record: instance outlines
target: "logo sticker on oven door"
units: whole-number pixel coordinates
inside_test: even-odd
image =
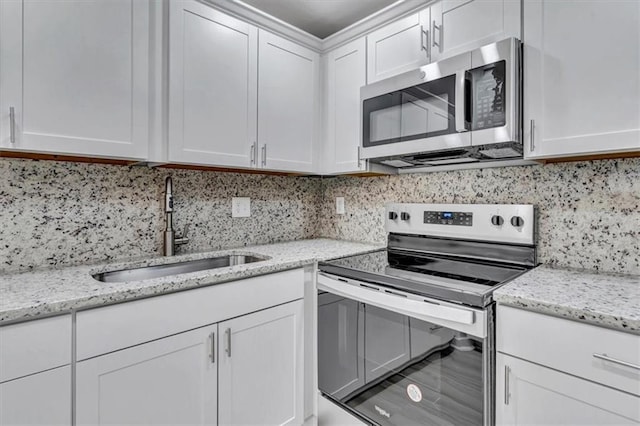
[[[409,398],[414,402],[420,402],[422,399],[422,393],[420,389],[417,385],[413,384],[409,384],[407,387],[406,391]]]

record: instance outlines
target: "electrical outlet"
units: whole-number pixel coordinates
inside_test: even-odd
[[[232,217],[250,217],[251,213],[250,212],[250,197],[232,197]]]
[[[344,197],[336,197],[336,213],[340,215],[344,215],[345,213],[345,201]]]

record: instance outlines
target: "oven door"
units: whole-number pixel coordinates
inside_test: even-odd
[[[446,150],[469,147],[471,142],[468,119],[470,112],[464,96],[468,96],[465,70],[471,67],[471,52],[420,68],[361,88],[362,126],[361,158],[381,158],[421,152]]]
[[[443,425],[480,424],[490,425],[492,421],[492,333],[487,333],[491,311],[483,311],[416,297],[412,298],[383,288],[319,273],[318,280],[318,385],[323,396],[371,424],[382,425],[434,424]]]

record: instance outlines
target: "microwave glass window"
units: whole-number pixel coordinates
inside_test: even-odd
[[[363,123],[363,143],[365,147],[413,140],[453,133],[455,132],[455,76],[450,76],[407,88],[363,101],[364,118]]]
[[[470,70],[467,75],[471,80],[471,87],[473,88],[472,105],[472,119],[471,130],[478,130],[503,126],[506,124],[505,103],[506,99],[505,86],[506,62],[502,61]]]

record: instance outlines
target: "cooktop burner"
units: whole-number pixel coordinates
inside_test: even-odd
[[[534,242],[533,206],[449,205],[389,204],[387,208],[388,249],[365,254],[347,257],[319,264],[320,271],[336,276],[375,284],[423,296],[475,306],[483,307],[492,302],[492,293],[496,288],[532,268],[536,261],[536,248]],[[502,216],[498,220],[495,213],[509,215],[507,226]]]

